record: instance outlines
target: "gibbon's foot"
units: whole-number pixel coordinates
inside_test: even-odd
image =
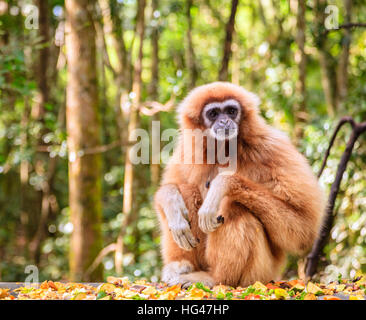
[[[195,272],[184,274],[179,275],[176,280],[177,282],[173,284],[178,284],[179,282],[182,286],[182,288],[187,288],[191,285],[195,283],[199,282],[206,286],[211,288],[215,285],[215,281],[214,280],[207,272],[199,271],[200,272]]]
[[[167,264],[163,267],[161,280],[171,286],[179,283],[178,279],[180,275],[189,273],[193,271],[193,267],[192,263],[187,260],[183,260],[179,261],[174,261]]]

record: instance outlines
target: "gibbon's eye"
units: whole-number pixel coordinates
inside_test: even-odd
[[[236,116],[238,112],[237,108],[232,106],[227,106],[229,107],[225,108],[225,113],[229,115],[230,116],[234,117]]]
[[[214,109],[209,110],[206,114],[209,120],[211,120],[211,121],[216,119],[219,114],[218,108],[217,110],[216,108]]]

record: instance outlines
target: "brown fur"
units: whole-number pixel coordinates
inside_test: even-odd
[[[173,160],[182,159],[182,141],[177,147],[170,163],[166,167],[161,185],[171,184],[178,186],[188,210],[191,221],[192,232],[200,241],[199,245],[191,251],[184,250],[177,246],[170,234],[164,214],[164,206],[170,205],[161,200],[164,195],[157,193],[155,199],[155,206],[160,216],[162,236],[162,254],[165,265],[175,261],[188,260],[194,265],[194,271],[205,271],[186,275],[186,281],[191,282],[198,281],[206,276],[213,279],[213,284],[239,285],[245,286],[256,281],[266,282],[277,278],[283,265],[286,253],[300,254],[310,248],[319,230],[324,207],[323,194],[306,160],[293,146],[285,135],[265,123],[258,113],[259,99],[253,94],[233,84],[218,82],[195,88],[181,104],[178,109],[181,129],[204,129],[201,112],[205,104],[212,101],[222,101],[229,98],[235,98],[243,107],[238,139],[238,161],[236,174],[229,176],[218,176],[220,188],[224,188],[224,194],[218,214],[224,216],[224,224],[209,234],[203,233],[198,226],[197,212],[205,198],[208,190],[205,185],[207,181],[213,181],[217,174],[217,165],[200,164],[174,164]]]

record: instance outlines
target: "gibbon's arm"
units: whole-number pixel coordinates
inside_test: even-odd
[[[155,207],[159,214],[166,218],[168,226],[174,240],[178,245],[181,248],[185,250],[190,250],[198,245],[198,243],[191,231],[188,219],[188,210],[185,204],[182,196],[175,184],[165,184],[160,187],[155,196]]]
[[[178,187],[184,182],[179,164],[179,146],[167,165],[162,178],[162,184],[158,191],[156,192],[154,201],[156,210],[164,220],[166,219],[168,226],[174,240],[178,245],[181,248],[185,250],[190,250],[199,244],[193,235],[189,223],[188,210]]]
[[[299,253],[309,248],[317,235],[320,215],[308,203],[308,207],[304,206],[300,207],[293,204],[298,199],[290,200],[285,200],[274,194],[269,190],[254,182],[236,175],[218,175],[212,182],[208,195],[199,211],[199,225],[203,231],[208,232],[215,230],[218,226],[217,221],[220,200],[225,196],[232,200],[241,204],[254,214],[262,223],[268,234],[271,241],[280,248],[293,253]],[[293,194],[294,199],[297,196]]]

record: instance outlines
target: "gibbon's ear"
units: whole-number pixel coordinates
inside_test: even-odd
[[[185,128],[194,129],[203,126],[201,115],[202,110],[207,103],[215,101],[223,101],[227,99],[236,99],[241,105],[243,110],[243,114],[257,114],[260,101],[259,97],[255,94],[237,85],[227,82],[215,82],[197,87],[191,91],[183,101],[177,106],[177,118],[180,128]]]

